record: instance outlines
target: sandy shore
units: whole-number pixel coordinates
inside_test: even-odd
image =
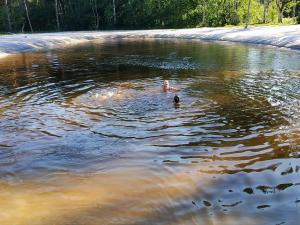
[[[290,26],[274,26],[252,27],[247,29],[241,28],[205,28],[183,29],[153,30],[123,31],[84,32],[65,32],[51,33],[29,34],[22,34],[6,35],[0,36],[0,57],[6,57],[8,54],[60,48],[87,42],[93,40],[101,40],[121,38],[166,38],[189,39],[211,40],[235,42],[255,44],[260,44],[293,49],[300,50],[300,25],[292,25]]]

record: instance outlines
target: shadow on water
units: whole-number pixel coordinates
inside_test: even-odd
[[[300,169],[299,158],[300,135],[299,128],[299,92],[300,78],[299,53],[265,47],[224,44],[194,41],[158,40],[116,40],[110,42],[98,43],[62,50],[11,56],[0,62],[0,198],[0,224],[7,224],[218,224],[297,224],[299,217],[299,173]],[[179,90],[166,93],[160,91],[163,79],[167,79]],[[173,105],[174,94],[180,95],[181,102],[179,108]]]

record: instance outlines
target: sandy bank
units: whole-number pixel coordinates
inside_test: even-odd
[[[290,26],[276,26],[272,27],[268,26],[262,27],[251,27],[247,29],[241,28],[205,28],[183,29],[153,30],[125,31],[114,31],[92,32],[64,32],[52,33],[30,34],[26,34],[4,35],[0,37],[0,58],[8,54],[32,51],[53,49],[65,47],[94,40],[100,40],[122,38],[167,38],[190,39],[210,40],[225,41],[245,43],[269,45],[274,46],[300,50],[300,25],[292,25]]]

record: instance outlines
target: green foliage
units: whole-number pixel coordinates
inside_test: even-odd
[[[264,5],[259,2],[260,1],[254,1],[250,2],[252,3],[250,12],[251,22],[252,24],[256,24],[263,23],[262,13],[263,11]]]
[[[53,31],[57,30],[56,13],[57,13],[61,30],[82,30],[105,29],[139,29],[162,28],[209,27],[225,26],[236,25],[244,25],[247,19],[248,5],[248,0],[113,0],[57,0],[58,7],[56,12],[54,0],[26,0],[30,18],[34,31]],[[8,8],[10,13],[12,28],[13,32],[29,31],[29,25],[25,9],[23,0],[9,0]],[[283,12],[283,24],[294,24],[297,19],[287,19],[296,16],[299,24],[300,22],[300,0],[286,0],[289,2],[285,5]],[[265,4],[267,0],[251,0],[250,15],[250,24],[264,24],[264,19],[263,14]],[[277,23],[278,13],[275,0],[269,0],[265,12],[265,22],[271,24]],[[0,7],[0,32],[7,32],[9,28],[6,11],[7,9],[3,3]],[[116,12],[116,21],[114,21],[114,7]],[[294,7],[297,2],[298,6]],[[236,2],[236,10],[234,8]]]
[[[268,9],[267,16],[267,21],[265,22],[269,23],[273,23],[277,22],[277,18],[278,14],[277,9],[275,2],[271,2],[271,3]]]
[[[52,1],[42,1],[38,4],[34,4],[32,1],[30,5],[29,3],[32,25],[35,29],[35,31],[54,30],[55,30],[55,24],[56,26],[55,19],[55,10],[54,5]]]

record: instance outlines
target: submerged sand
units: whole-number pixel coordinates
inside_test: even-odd
[[[0,58],[8,55],[9,54],[61,48],[91,41],[98,41],[114,39],[131,38],[166,38],[189,39],[209,40],[220,41],[238,42],[243,43],[268,45],[273,46],[300,50],[300,25],[291,25],[289,26],[270,26],[250,27],[246,29],[242,28],[205,28],[183,29],[146,30],[126,31],[111,31],[77,32],[68,32],[24,34],[4,35],[0,37]]]

